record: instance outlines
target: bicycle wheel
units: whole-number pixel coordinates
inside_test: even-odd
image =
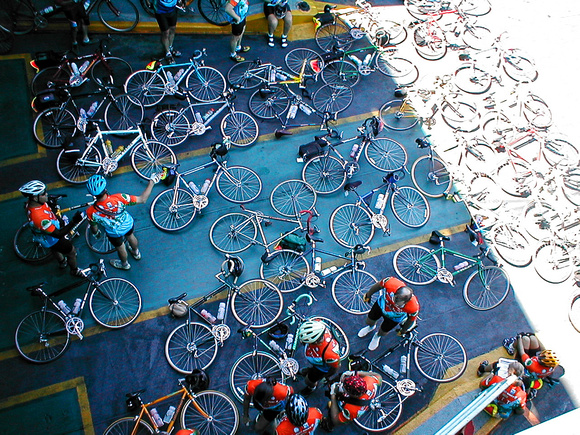
[[[89,307],[92,315],[97,322],[103,326],[114,329],[126,327],[136,320],[141,311],[142,305],[141,295],[136,286],[127,280],[120,278],[109,278],[95,285],[90,295],[89,302]]]
[[[465,26],[465,29],[462,33],[462,39],[465,44],[470,47],[476,50],[486,50],[491,48],[494,42],[494,38],[492,32],[487,28],[482,26],[469,24]]]
[[[210,102],[215,101],[222,97],[226,87],[226,81],[222,74],[216,68],[205,66],[196,66],[189,74],[186,78],[186,90],[191,97],[202,102]]]
[[[307,161],[302,170],[302,179],[311,186],[317,194],[329,194],[337,191],[345,183],[347,175],[344,166],[344,162],[333,156],[329,155],[322,155],[324,156],[315,157]]]
[[[415,27],[413,34],[413,44],[418,54],[423,58],[431,61],[438,60],[444,57],[447,51],[447,43],[444,31],[440,27],[432,26],[427,23],[423,23]]]
[[[143,120],[144,116],[144,108],[140,101],[133,96],[126,94],[121,94],[114,97],[115,98],[106,105],[104,116],[105,124],[109,130],[127,130],[136,129]]]
[[[256,328],[262,328],[272,325],[278,318],[282,312],[284,303],[282,295],[280,291],[275,285],[268,281],[261,279],[254,279],[245,282],[239,287],[239,291],[235,292],[232,297],[231,302],[232,313],[238,322],[245,326],[249,325]]]
[[[394,79],[398,86],[407,86],[415,82],[419,76],[418,68],[410,61],[404,58],[394,57],[389,53],[380,51],[375,58],[375,66],[382,74]]]
[[[440,12],[442,5],[442,0],[405,0],[404,4],[407,10],[412,16],[421,20],[425,20],[432,14],[437,14]],[[438,18],[440,18],[441,14]]]
[[[576,293],[571,297],[570,304],[568,312],[568,317],[570,322],[576,331],[580,333],[580,294]]]
[[[92,146],[83,152],[79,150],[61,150],[57,158],[57,170],[60,176],[65,180],[74,184],[83,184],[93,175],[97,173],[101,170],[101,166],[102,158],[100,153],[96,147]]]
[[[411,170],[411,176],[413,183],[418,190],[425,195],[431,198],[438,198],[443,197],[446,193],[450,192],[453,180],[452,176],[447,169],[445,164],[440,158],[433,156],[425,155],[418,158],[413,164]]]
[[[580,173],[574,173],[569,170],[562,178],[562,190],[565,198],[573,204],[573,205],[580,206]]]
[[[498,165],[496,172],[496,180],[503,191],[512,196],[517,197],[528,197],[535,187],[538,181],[537,175],[523,161],[517,160],[506,160]]]
[[[60,148],[73,137],[76,127],[76,119],[70,111],[59,107],[48,108],[38,114],[33,125],[33,131],[35,139],[44,147],[53,149]]]
[[[266,89],[260,89],[256,91],[251,95],[248,103],[251,113],[255,116],[262,119],[270,119],[279,118],[288,108],[290,104],[288,93],[282,88],[275,86],[271,86]]]
[[[480,116],[478,110],[473,106],[464,102],[458,101],[452,103],[447,101],[441,106],[441,115],[445,123],[455,131],[466,132],[473,132],[480,128],[480,124],[479,122]]]
[[[492,168],[497,167],[497,155],[495,149],[482,139],[476,138],[470,138],[472,139],[467,139],[465,151],[463,155],[465,165],[473,172],[484,172],[488,171]]]
[[[211,226],[209,234],[211,244],[219,251],[226,253],[233,254],[241,252],[249,248],[256,239],[257,233],[257,227],[254,221],[247,215],[240,213],[231,213],[220,217]]]
[[[102,435],[147,435],[152,434],[156,431],[147,422],[142,419],[136,424],[136,417],[125,417],[117,420],[107,427],[107,428]]]
[[[186,322],[173,330],[169,335],[165,344],[165,355],[168,362],[173,369],[184,374],[189,374],[195,369],[206,369],[212,364],[216,357],[218,349],[218,342],[211,329],[206,325],[196,322]]]
[[[172,147],[183,143],[187,138],[191,130],[191,126],[184,111],[178,111],[170,109],[157,113],[154,117],[151,123],[151,134],[154,139],[168,146]]]
[[[112,86],[122,89],[124,84],[133,71],[129,63],[120,58],[114,57],[107,57],[102,60],[97,61],[91,70],[91,77],[93,81],[99,85]]]
[[[491,5],[489,0],[463,0],[458,3],[461,11],[469,15],[476,16],[482,16],[488,14],[491,10]]]
[[[331,332],[333,337],[339,344],[339,349],[338,353],[341,361],[345,359],[349,356],[350,352],[350,344],[347,335],[341,327],[334,321],[325,317],[319,316],[310,316],[307,320],[313,320],[323,322],[326,326]]]
[[[383,123],[389,128],[393,130],[400,131],[411,129],[413,127],[417,124],[419,120],[416,111],[408,101],[400,100],[392,100],[383,105],[380,110],[380,117]]]
[[[289,293],[298,290],[304,286],[306,277],[310,272],[310,268],[307,260],[301,254],[291,250],[282,249],[274,252],[272,258],[267,262],[262,261],[260,265],[260,277],[271,282],[283,293]]]
[[[100,235],[97,239],[91,230],[91,225],[87,223],[85,230],[85,239],[88,247],[94,252],[101,254],[109,254],[115,252],[116,248],[112,245],[109,239],[105,235],[103,230],[100,230]]]
[[[114,31],[121,32],[129,32],[135,28],[139,21],[139,12],[136,6],[129,0],[102,0],[97,7],[97,13],[100,20],[106,27]]]
[[[354,40],[350,33],[349,29],[344,25],[340,23],[329,23],[319,27],[315,33],[315,40],[320,49],[326,52],[330,52],[335,48],[347,51],[349,50]]]
[[[177,163],[177,159],[174,152],[168,146],[156,141],[149,140],[146,142],[142,142],[134,148],[131,154],[131,164],[137,175],[146,180],[150,179],[152,174],[157,174],[162,172],[163,167]]]
[[[367,161],[375,168],[384,172],[392,172],[404,168],[407,162],[407,154],[405,149],[401,144],[394,140],[386,138],[376,138],[367,143],[364,150]]]
[[[492,309],[500,305],[505,299],[509,293],[510,283],[507,273],[501,268],[497,266],[483,266],[471,274],[466,281],[463,290],[463,297],[468,306],[476,310],[482,311]]]
[[[437,278],[437,272],[441,266],[440,260],[437,256],[432,254],[430,250],[422,246],[416,245],[409,245],[397,250],[393,258],[393,265],[395,270],[399,277],[411,284],[420,285],[425,285],[433,283]]]
[[[473,205],[482,209],[496,210],[504,203],[502,190],[490,176],[484,173],[473,173],[473,177],[469,183],[469,189],[468,196],[470,201]]]
[[[552,123],[552,114],[546,102],[536,95],[532,94],[528,94],[525,98],[522,104],[522,111],[525,119],[535,127],[539,129],[547,129]]]
[[[358,416],[354,421],[357,426],[368,432],[374,433],[384,431],[391,428],[396,424],[400,417],[402,412],[402,399],[397,389],[384,378],[378,388],[376,395],[372,400],[368,408],[363,414]]]
[[[514,267],[524,267],[530,264],[532,260],[532,250],[525,236],[515,228],[508,224],[496,224],[492,229],[488,237],[495,250],[501,258]]]
[[[502,57],[503,68],[508,77],[509,77],[515,81],[523,83],[530,83],[535,81],[538,77],[538,72],[533,62],[530,60],[516,53],[520,50],[514,49],[509,49]]]
[[[198,210],[195,206],[195,198],[190,192],[183,189],[177,189],[173,188],[164,191],[158,194],[153,201],[150,208],[150,217],[157,228],[166,231],[177,231],[182,229],[189,225],[193,220]]]
[[[259,135],[259,128],[255,119],[250,115],[244,112],[238,111],[234,111],[227,114],[222,120],[220,126],[222,135],[229,137],[232,145],[239,147],[245,147],[254,144]]]
[[[536,248],[533,261],[534,267],[538,275],[548,283],[558,284],[564,282],[572,275],[574,268],[574,263],[573,258],[565,244],[558,241],[554,241],[549,239],[543,239]]]
[[[241,356],[232,366],[229,377],[229,382],[232,393],[239,402],[243,402],[247,382],[251,380],[271,377],[283,383],[286,377],[282,371],[276,358],[271,354],[261,351],[252,351]]]
[[[227,74],[228,82],[232,85],[239,86],[239,89],[245,90],[254,89],[264,83],[268,82],[269,78],[266,76],[269,69],[261,65],[261,62],[255,61],[245,61],[236,64],[230,68]]]
[[[155,16],[155,0],[140,0],[140,3],[143,8],[147,14],[153,17]]]
[[[564,223],[562,218],[556,209],[549,203],[545,201],[535,200],[529,203],[524,207],[522,216],[520,221],[527,233],[534,239],[539,240],[550,237],[553,233],[561,229]]]
[[[273,190],[270,196],[270,203],[272,207],[276,212],[285,217],[299,217],[301,211],[313,209],[316,203],[316,194],[313,188],[307,183],[301,180],[288,180],[278,184]]]
[[[41,92],[46,90],[68,85],[70,81],[71,74],[65,66],[55,66],[42,69],[33,77],[31,84],[31,90],[34,96],[37,96]]]
[[[334,210],[331,215],[329,223],[332,236],[340,245],[348,248],[352,248],[359,244],[365,246],[371,241],[374,235],[375,229],[372,223],[372,214],[364,208],[355,204],[343,204]]]
[[[145,70],[141,70],[135,72],[128,77],[124,85],[124,89],[126,93],[137,98],[145,107],[150,107],[159,103],[165,95],[166,84],[161,74],[159,74],[154,71]]]
[[[258,197],[262,189],[262,181],[256,172],[248,168],[240,166],[230,166],[219,174],[216,181],[216,187],[219,194],[225,199],[234,203],[241,204],[253,201]]]
[[[17,230],[13,240],[13,246],[16,256],[22,260],[29,263],[40,263],[52,257],[52,251],[48,248],[43,247],[39,242],[34,241],[34,233],[32,232],[32,228],[28,221]]]
[[[5,5],[11,12],[13,23],[13,30],[14,35],[23,35],[32,31],[35,26],[35,12],[31,5],[24,1],[13,1],[11,6],[9,5]]]
[[[219,26],[225,26],[231,23],[229,17],[224,10],[224,7],[226,3],[226,0],[198,0],[198,9],[202,16],[208,23],[213,24]]]
[[[356,65],[350,61],[346,60],[335,60],[326,64],[321,72],[322,81],[327,84],[352,87],[360,81],[360,74]]]
[[[363,300],[364,296],[371,286],[375,284],[377,280],[373,275],[366,271],[361,269],[349,269],[342,272],[333,280],[331,290],[333,299],[340,309],[351,314],[365,314],[369,312],[374,303],[374,299],[367,303]]]
[[[391,208],[396,219],[402,224],[410,228],[419,228],[425,225],[428,221],[430,217],[430,207],[427,198],[419,191],[413,187],[403,186],[396,189],[390,196],[390,202]]]
[[[329,113],[334,114],[339,113],[347,109],[354,99],[354,93],[350,87],[338,85],[324,85],[316,91],[312,97],[313,104],[316,110],[322,113]]]
[[[457,339],[450,335],[442,333],[432,333],[415,342],[414,358],[417,369],[428,379],[439,383],[446,383],[451,382],[461,377],[467,367],[467,358],[466,351],[462,344]]]
[[[0,54],[8,54],[12,50],[14,43],[13,24],[12,20],[7,11],[1,10],[0,13]]]
[[[509,143],[514,135],[516,129],[509,119],[504,113],[496,111],[491,111],[484,115],[481,127],[483,131],[483,135],[487,142],[493,145],[507,143]]]
[[[303,70],[303,76],[312,77],[318,74],[320,69],[324,68],[324,63],[322,57],[314,51],[306,48],[296,48],[287,53],[285,57],[285,63],[288,69],[295,75],[300,75]]]
[[[65,325],[65,321],[57,312],[41,310],[27,315],[19,324],[16,330],[15,337],[16,348],[21,355],[27,360],[34,363],[47,363],[55,360],[61,356],[67,349],[70,341],[70,337]]]
[[[209,435],[236,435],[239,425],[239,412],[233,400],[223,393],[218,391],[210,390],[206,390],[195,394],[195,398],[187,401],[181,414],[181,424],[183,428],[195,428],[200,434]]]
[[[554,138],[550,139],[546,139],[542,152],[545,159],[552,167],[569,167],[574,168],[578,167],[578,163],[580,160],[580,153],[576,147],[566,140],[558,138]]]
[[[455,85],[461,90],[467,93],[474,94],[482,94],[486,92],[490,89],[492,82],[492,76],[474,64],[468,64],[460,67],[455,71],[454,80]]]

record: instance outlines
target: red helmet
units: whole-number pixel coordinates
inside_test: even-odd
[[[181,429],[174,435],[199,435],[200,433],[198,430],[194,429],[193,430],[189,429]]]
[[[361,376],[356,375],[352,375],[347,377],[342,381],[345,391],[351,396],[355,397],[359,397],[363,395],[367,390],[367,384]]]

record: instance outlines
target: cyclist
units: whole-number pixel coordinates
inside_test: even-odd
[[[167,61],[171,64],[175,63],[174,57],[180,57],[181,53],[173,48],[173,44],[176,32],[177,18],[177,0],[154,0],[155,17],[161,32],[161,42]]]
[[[315,390],[319,380],[330,377],[338,371],[340,366],[339,344],[331,332],[323,322],[315,320],[306,320],[297,331],[298,339],[305,344],[305,357],[312,366],[302,371],[305,376],[306,387],[300,393],[306,395],[310,394]]]
[[[367,348],[372,351],[378,348],[381,337],[387,335],[389,331],[399,324],[401,328],[397,334],[402,335],[411,330],[415,326],[420,308],[418,300],[414,294],[413,290],[402,281],[393,277],[388,277],[372,285],[364,297],[365,302],[370,302],[372,295],[380,290],[380,294],[367,316],[366,322],[366,326],[359,330],[358,337],[364,337],[377,328],[376,324],[380,317],[383,317],[383,321],[379,330],[374,335]]]
[[[48,196],[46,184],[38,180],[32,180],[20,187],[19,191],[28,199],[25,207],[28,219],[32,229],[34,240],[41,244],[44,248],[49,248],[58,261],[60,268],[64,269],[69,266],[71,275],[76,276],[83,276],[80,269],[77,266],[77,254],[73,244],[65,237],[71,230],[73,226],[80,222],[83,218],[82,213],[78,212],[74,215],[71,222],[66,224],[64,220],[56,215],[53,208],[56,204],[51,204]]]
[[[289,397],[285,407],[285,416],[281,419],[276,428],[275,435],[302,435],[313,434],[323,418],[322,412],[317,407],[309,407],[307,402],[304,397],[298,394],[294,394]]]
[[[287,0],[264,0],[264,14],[268,23],[268,46],[274,47],[274,33],[278,25],[279,20],[284,20],[284,28],[281,37],[281,47],[285,49],[288,45],[288,40],[287,40],[289,32],[292,26],[292,13]]]
[[[90,20],[84,5],[85,2],[77,0],[55,0],[55,4],[61,7],[64,14],[69,21],[71,26],[72,44],[73,51],[76,51],[78,47],[78,30],[80,26],[82,36],[82,45],[88,45],[92,43],[88,35],[88,27],[90,24]]]
[[[513,412],[517,414],[523,414],[525,410],[527,399],[522,380],[518,378],[513,384],[509,386],[495,399],[484,410],[493,417],[507,419]],[[484,390],[504,380],[504,378],[496,374],[492,373],[480,382],[480,388]],[[524,368],[522,364],[518,362],[512,362],[508,367],[508,375],[522,376],[524,372]]]
[[[237,53],[244,53],[250,50],[250,46],[242,46],[241,44],[246,25],[246,19],[249,9],[249,4],[248,0],[229,0],[224,7],[226,13],[231,17],[230,21],[232,24],[232,36],[230,42],[230,47],[231,51],[230,58],[236,62],[242,62],[246,59]]]
[[[254,406],[260,413],[255,423],[254,430],[260,434],[266,432],[269,427],[282,411],[284,411],[287,399],[294,392],[293,388],[275,380],[274,378],[262,378],[248,381],[244,395],[243,408],[243,425],[249,425],[249,412],[250,402],[253,402]]]
[[[132,267],[128,261],[127,249],[136,261],[142,259],[138,241],[134,233],[134,220],[127,210],[127,206],[146,203],[152,191],[153,186],[159,177],[150,180],[146,188],[140,196],[136,196],[122,193],[110,194],[106,189],[107,183],[103,175],[97,174],[90,177],[87,183],[87,189],[90,194],[96,197],[96,202],[87,209],[87,215],[91,226],[91,230],[98,238],[100,234],[99,226],[103,227],[107,236],[117,251],[119,259],[110,259],[110,264],[117,269],[128,270]],[[125,246],[124,239],[129,243]]]

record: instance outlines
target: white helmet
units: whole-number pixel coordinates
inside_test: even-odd
[[[320,321],[312,320],[308,320],[301,325],[297,332],[299,340],[304,343],[310,344],[317,342],[324,333],[325,333],[326,327],[324,323]]]
[[[42,193],[46,190],[46,185],[42,182],[38,180],[32,180],[27,183],[19,188],[19,191],[25,196],[34,196],[38,195]]]

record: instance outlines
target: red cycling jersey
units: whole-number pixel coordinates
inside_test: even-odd
[[[330,368],[338,368],[340,365],[339,343],[334,338],[330,332],[326,330],[323,340],[319,343],[314,343],[308,344],[305,348],[305,355],[307,360],[314,366],[322,372],[326,372],[330,370]]]
[[[418,300],[414,294],[404,307],[397,306],[394,302],[394,293],[400,288],[406,286],[405,282],[393,277],[383,279],[380,283],[384,289],[381,293],[377,301],[384,315],[395,321],[403,322],[408,318],[414,322],[417,318],[420,308]]]
[[[338,404],[340,411],[338,418],[341,423],[345,423],[354,420],[360,416],[368,409],[368,405],[363,405],[363,406],[346,403],[345,401],[339,400]],[[362,377],[367,385],[367,391],[358,399],[363,400],[372,400],[376,395],[380,381],[375,376],[366,376]]]
[[[314,407],[310,407],[307,420],[305,424],[301,426],[296,426],[291,423],[286,416],[282,419],[276,428],[276,435],[302,435],[311,434],[315,431],[319,424],[322,419],[323,415],[319,409]]]
[[[525,353],[521,355],[521,360],[526,370],[530,376],[535,379],[542,379],[553,374],[555,368],[545,366],[539,362],[538,356],[531,357]]]
[[[29,222],[33,225],[33,229],[34,239],[40,243],[44,247],[50,247],[56,244],[59,239],[50,235],[61,226],[59,219],[47,203],[34,207],[27,207],[27,214]]]
[[[266,402],[257,406],[263,408],[260,410],[278,410],[282,411],[284,409],[285,403],[286,398],[294,392],[293,388],[282,383],[278,382],[273,387],[273,394]],[[248,381],[246,388],[246,393],[251,396],[253,396],[257,386],[265,382],[265,379],[257,379]]]
[[[505,389],[495,400],[499,406],[519,407],[523,408],[526,406],[527,396],[525,392],[520,386],[512,384]],[[495,374],[494,376],[483,379],[480,384],[481,389],[485,389],[504,380],[505,379]]]

